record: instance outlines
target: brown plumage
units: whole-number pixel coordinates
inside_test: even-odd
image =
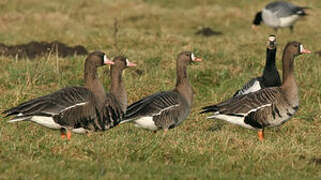
[[[171,91],[160,92],[146,97],[130,105],[127,109],[124,121],[120,123],[133,121],[137,127],[139,127],[150,130],[154,131],[162,129],[166,132],[168,129],[173,128],[183,122],[189,114],[193,99],[193,92],[192,87],[189,82],[187,74],[187,66],[193,61],[201,61],[201,58],[196,58],[192,52],[183,52],[178,55],[176,63],[177,75],[177,80],[175,89]]]
[[[111,69],[117,69],[117,71],[120,75],[126,64],[126,58],[122,57],[115,58],[115,62],[108,60],[104,53],[97,51],[90,54],[86,59],[84,76],[85,82],[85,87],[67,87],[48,95],[36,98],[21,104],[4,112],[7,116],[16,115],[10,122],[29,120],[49,128],[62,130],[62,137],[66,136],[64,133],[67,129],[67,135],[70,139],[70,131],[78,133],[85,133],[89,131],[101,131],[109,129],[117,125],[123,116],[124,113],[117,99],[117,93],[106,94],[103,87],[98,78],[97,73],[97,68],[106,64],[116,64]],[[111,74],[113,80],[114,74]]]
[[[278,126],[284,123],[292,117],[298,109],[299,105],[298,89],[295,81],[294,72],[294,58],[300,54],[309,53],[311,52],[303,48],[302,44],[295,42],[291,42],[286,45],[283,54],[282,62],[283,64],[283,81],[281,86],[263,89],[252,93],[231,98],[224,102],[214,105],[203,107],[203,111],[200,113],[206,113],[210,112],[214,115],[207,117],[211,119],[212,118],[221,119],[247,128],[259,130],[259,136],[260,140],[263,140],[263,129],[266,127]]]

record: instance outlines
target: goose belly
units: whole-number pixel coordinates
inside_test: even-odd
[[[212,117],[209,118],[214,118],[226,121],[230,123],[234,124],[250,129],[257,129],[253,127],[248,124],[247,125],[244,121],[244,117],[233,116],[221,114],[217,114],[219,115],[216,115]]]
[[[134,121],[136,127],[137,127],[153,131],[156,131],[158,129],[157,126],[156,126],[152,116],[146,116],[148,117],[143,117],[138,119]]]
[[[290,15],[292,16],[284,17],[280,18],[280,26],[283,27],[288,27],[292,25],[299,17],[298,15]]]
[[[294,113],[295,114],[295,110],[294,112],[282,113],[280,118],[280,116],[277,116],[276,118],[270,117],[273,119],[267,123],[270,125],[267,127],[274,127],[279,126],[283,124],[293,117]]]
[[[76,129],[72,129],[72,132],[79,134],[82,134],[90,132],[89,131],[83,128],[74,128]]]
[[[63,127],[57,123],[56,123],[52,117],[40,116],[32,116],[34,117],[30,118],[30,121],[34,122],[41,125],[51,129],[60,129]]]

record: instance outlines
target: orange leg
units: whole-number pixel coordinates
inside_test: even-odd
[[[61,138],[64,139],[66,138],[66,133],[65,129],[62,129],[60,130],[61,134]]]
[[[259,130],[258,133],[258,137],[260,141],[263,141],[264,139],[264,133],[263,129],[261,130]]]
[[[65,135],[67,135],[67,139],[70,140],[71,138],[71,131],[67,130],[67,134]]]
[[[66,134],[65,133],[61,133],[61,138],[64,139],[66,138]]]

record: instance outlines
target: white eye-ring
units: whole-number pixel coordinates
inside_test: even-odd
[[[191,53],[191,57],[192,61],[194,61],[196,57],[195,57],[194,53]]]

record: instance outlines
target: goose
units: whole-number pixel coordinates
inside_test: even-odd
[[[158,130],[163,129],[165,133],[170,129],[175,127],[182,123],[187,117],[190,111],[193,99],[193,92],[191,84],[189,82],[187,74],[187,65],[191,64],[191,62],[199,62],[203,60],[195,56],[192,52],[184,51],[177,56],[176,65],[177,77],[176,82],[176,86],[173,90],[169,91],[164,91],[153,94],[142,99],[128,106],[124,119],[121,123],[129,122],[133,122],[137,128],[138,127],[156,132]]]
[[[211,119],[213,118],[227,121],[234,124],[239,125],[246,128],[258,130],[258,136],[260,141],[263,141],[264,137],[264,128],[279,126],[289,120],[295,114],[299,107],[298,88],[295,81],[294,72],[294,58],[299,55],[311,53],[311,51],[305,49],[301,43],[293,41],[288,43],[284,49],[282,61],[283,65],[283,81],[280,87],[275,87],[265,88],[258,91],[239,96],[233,97],[223,102],[217,104],[204,107],[201,113],[212,113],[212,115],[206,118]]]
[[[293,31],[293,27],[296,21],[301,17],[307,15],[304,10],[308,8],[306,7],[302,7],[291,4],[293,3],[282,1],[276,1],[268,4],[262,9],[262,11],[257,12],[253,21],[253,26],[254,30],[256,26],[260,25],[262,21],[268,26],[272,28],[277,32],[277,28],[289,27],[292,33]]]
[[[84,78],[85,82],[84,87],[67,87],[47,95],[32,99],[17,106],[3,112],[7,117],[14,116],[14,118],[8,121],[11,123],[21,121],[30,121],[41,125],[48,128],[60,130],[62,139],[63,138],[71,139],[71,132],[78,133],[87,133],[91,131],[101,131],[112,128],[118,124],[124,113],[121,109],[121,105],[118,102],[117,95],[111,93],[106,95],[103,86],[100,82],[97,75],[97,68],[107,64],[114,64],[116,69],[123,67],[117,64],[121,63],[123,64],[123,58],[116,58],[114,62],[108,59],[104,52],[96,51],[88,55],[85,62]],[[129,64],[128,59],[126,64]]]
[[[263,88],[279,86],[281,85],[281,82],[279,74],[275,64],[276,50],[277,50],[276,45],[276,38],[274,35],[270,35],[268,39],[268,45],[266,51],[266,62],[262,76],[258,77],[252,79],[248,82],[239,90],[233,95],[234,97],[253,92],[257,91]]]

